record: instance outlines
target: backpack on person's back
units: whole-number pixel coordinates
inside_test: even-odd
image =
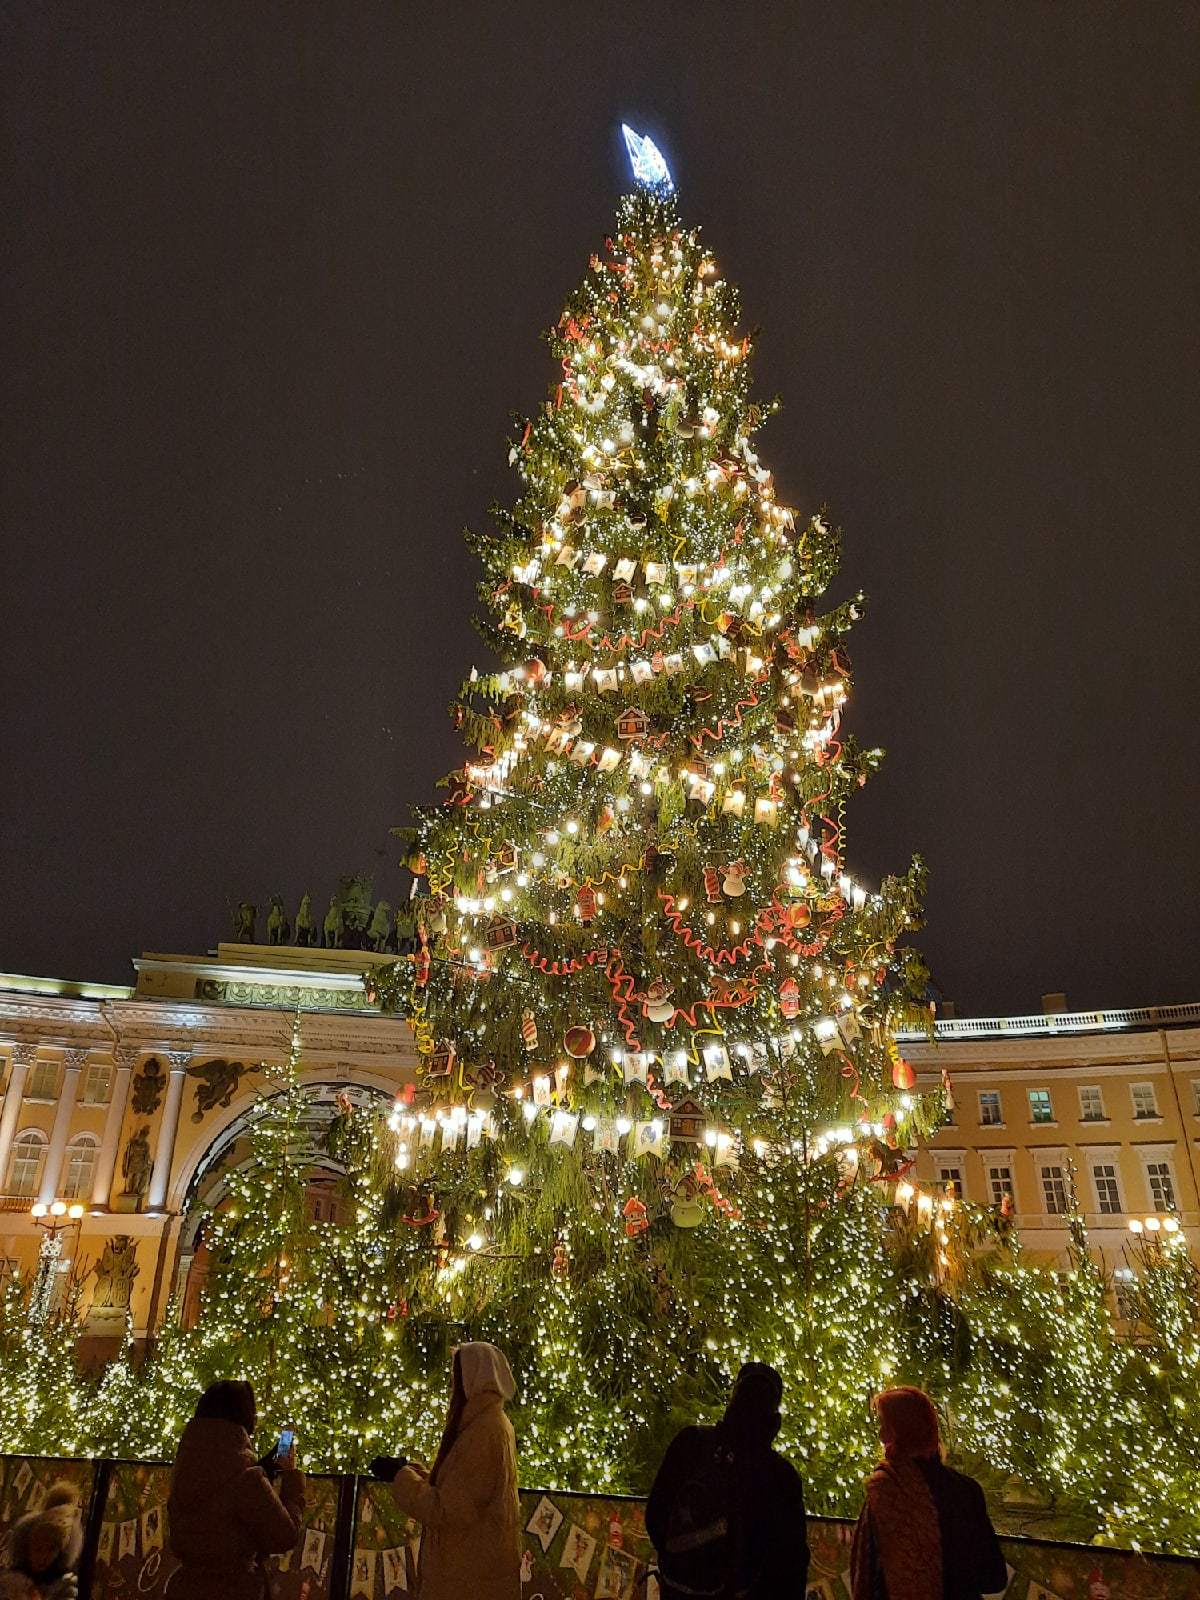
[[[740,1570],[739,1543],[735,1529],[736,1486],[733,1481],[734,1457],[719,1429],[713,1431],[711,1447],[702,1452],[690,1474],[682,1482],[667,1513],[664,1541],[659,1551],[660,1573],[669,1598],[671,1591],[690,1596],[716,1597],[726,1600],[747,1592]]]
[[[723,1420],[714,1427],[688,1426],[672,1440],[655,1479],[646,1508],[646,1527],[657,1552],[663,1600],[804,1600],[808,1555],[802,1487],[794,1468],[771,1448],[781,1422],[782,1381],[776,1371],[759,1363],[748,1363],[740,1373]]]

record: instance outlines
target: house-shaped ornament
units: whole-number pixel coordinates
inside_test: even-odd
[[[454,1044],[448,1041],[442,1041],[437,1050],[427,1059],[426,1076],[430,1078],[445,1078],[450,1076],[456,1063],[456,1052]]]
[[[650,724],[648,715],[638,708],[630,706],[620,713],[616,722],[617,737],[622,740],[631,740],[645,737],[649,731]]]
[[[684,1143],[703,1144],[706,1128],[706,1116],[702,1107],[696,1101],[686,1098],[676,1104],[672,1109],[669,1116],[669,1138],[674,1143]]]
[[[497,917],[488,926],[486,932],[486,942],[488,950],[499,950],[515,944],[517,940],[517,926],[511,918]]]

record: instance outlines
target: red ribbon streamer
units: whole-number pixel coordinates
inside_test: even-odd
[[[748,698],[736,702],[734,715],[729,718],[718,718],[715,730],[707,725],[688,737],[696,751],[702,751],[706,737],[716,744],[722,738],[727,729],[742,727],[744,719],[742,714],[744,710],[756,707],[760,702],[761,697],[752,693]],[[754,681],[756,686],[760,686],[766,682],[770,675],[765,669]]]

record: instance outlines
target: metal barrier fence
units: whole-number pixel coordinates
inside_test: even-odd
[[[40,1507],[52,1482],[66,1477],[78,1486],[85,1525],[85,1546],[79,1569],[81,1600],[161,1600],[176,1564],[169,1550],[166,1503],[171,1469],[167,1463],[4,1456],[0,1458],[0,1566],[7,1565],[11,1528],[18,1518]],[[419,1530],[396,1511],[388,1487],[363,1478],[310,1476],[301,1542],[293,1552],[272,1562],[274,1600],[387,1600],[414,1592]],[[655,1600],[652,1553],[644,1528],[644,1501],[639,1498],[522,1490],[523,1561],[522,1595],[533,1600]],[[1005,1600],[1200,1600],[1200,1561],[1008,1537],[1002,1541],[1010,1572]],[[811,1518],[809,1600],[848,1600],[851,1523],[835,1519]]]

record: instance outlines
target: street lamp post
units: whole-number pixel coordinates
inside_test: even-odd
[[[62,1234],[67,1228],[79,1225],[84,1214],[84,1205],[56,1199],[49,1203],[37,1202],[30,1209],[30,1214],[36,1224],[43,1232],[29,1308],[29,1319],[31,1323],[44,1324],[48,1317],[52,1300],[54,1280],[62,1254]]]
[[[1165,1243],[1173,1243],[1182,1238],[1182,1228],[1176,1215],[1149,1215],[1142,1219],[1130,1218],[1128,1225],[1129,1230],[1138,1240],[1160,1251]],[[1164,1233],[1167,1237],[1164,1242]]]

